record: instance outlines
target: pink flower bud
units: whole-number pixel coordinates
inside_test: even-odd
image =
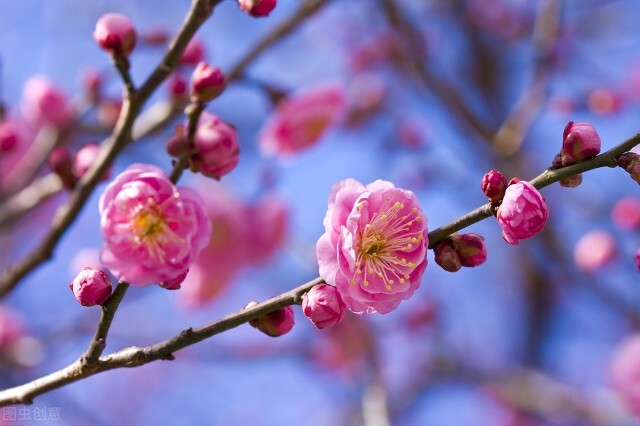
[[[535,187],[528,182],[513,179],[511,184],[507,187],[502,203],[498,209],[497,214],[497,219],[499,224],[503,231],[502,235],[506,242],[513,245],[519,244],[519,240],[529,238],[542,231],[547,220],[549,212],[546,204],[542,196]]]
[[[192,92],[191,97],[193,101],[206,102],[213,100],[223,92],[226,86],[226,80],[224,75],[218,67],[214,67],[200,61],[192,74],[191,85]]]
[[[181,288],[181,284],[183,283],[187,276],[189,272],[188,268],[183,274],[173,279],[166,281],[160,283],[159,285],[164,288],[168,290],[177,290]]]
[[[451,272],[456,272],[462,267],[460,258],[458,254],[449,243],[448,239],[444,241],[437,244],[434,248],[435,262],[446,271]]]
[[[640,198],[629,196],[620,199],[614,204],[612,212],[612,220],[614,224],[623,229],[630,230],[640,228]]]
[[[174,134],[167,142],[167,152],[172,156],[177,158],[191,151],[191,150],[187,135],[187,129],[182,125],[176,125],[174,128]]]
[[[242,10],[247,13],[254,17],[267,17],[276,6],[276,0],[238,0],[239,5]]]
[[[582,174],[577,174],[563,179],[559,181],[560,186],[571,188],[579,186],[582,182],[583,179]]]
[[[569,122],[565,128],[563,134],[563,144],[561,152],[563,166],[569,165],[586,160],[595,156],[600,152],[601,146],[601,141],[598,134],[591,124],[583,123],[579,123]]]
[[[65,127],[69,124],[73,116],[68,100],[65,94],[51,83],[46,77],[40,76],[36,76],[30,78],[25,84],[22,96],[22,112],[26,120],[34,126],[49,125],[60,128]]]
[[[108,299],[111,294],[112,288],[111,282],[103,271],[86,267],[83,271],[81,271],[69,286],[79,303],[84,306],[102,305]]]
[[[184,65],[190,65],[194,66],[204,60],[205,56],[205,49],[203,43],[197,38],[192,38],[187,45],[180,59],[180,63]]]
[[[77,179],[73,171],[73,162],[68,149],[64,147],[60,147],[52,151],[48,159],[49,165],[53,172],[58,175],[65,188],[70,189],[76,185]]]
[[[610,366],[610,375],[612,386],[619,397],[627,408],[636,415],[640,415],[640,394],[637,387],[640,383],[640,334],[634,333],[625,339],[615,352],[612,358]]]
[[[336,288],[327,284],[322,284],[313,287],[310,291],[303,296],[302,307],[304,315],[313,323],[316,328],[321,329],[332,326],[342,321],[346,311],[346,306]]]
[[[638,249],[635,254],[635,263],[636,267],[640,272],[640,249]]]
[[[20,135],[17,128],[8,122],[0,122],[0,155],[9,153],[11,151],[16,147],[20,139]]]
[[[632,179],[640,184],[640,155],[632,152],[628,152],[623,154],[616,159],[618,166],[626,170],[630,175]]]
[[[254,320],[250,321],[250,325],[268,335],[272,337],[277,337],[286,334],[293,328],[294,322],[294,312],[292,306],[287,306],[283,308],[265,315]]]
[[[127,57],[131,54],[136,44],[136,32],[134,27],[129,18],[122,14],[108,13],[100,18],[97,22],[93,36],[98,45],[112,55],[117,53]]]
[[[494,170],[492,170],[483,176],[481,183],[481,188],[483,192],[488,198],[492,202],[496,202],[502,199],[504,195],[507,185],[507,180],[501,172]]]
[[[453,247],[458,255],[462,266],[467,267],[473,267],[481,265],[486,261],[487,253],[483,237],[473,233],[468,234],[454,235],[450,237],[453,241]]]
[[[591,231],[583,236],[576,245],[574,251],[574,260],[578,268],[587,273],[592,273],[610,263],[617,256],[617,251],[615,241],[613,237],[609,232],[603,231]]]
[[[76,154],[73,159],[72,170],[74,175],[78,180],[82,178],[95,162],[101,150],[101,146],[96,143],[90,143],[81,148]],[[111,175],[111,167],[104,174],[100,181],[107,181]]]
[[[168,89],[169,93],[173,99],[180,99],[186,97],[187,87],[187,83],[183,77],[178,73],[173,73],[168,80]]]
[[[215,115],[203,112],[200,118],[194,139],[194,147],[195,153],[191,160],[191,170],[195,172],[199,172],[206,176],[219,180],[223,176],[232,171],[238,164],[239,147],[235,129]]]

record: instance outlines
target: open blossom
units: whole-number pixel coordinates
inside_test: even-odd
[[[160,284],[174,281],[186,272],[202,249],[208,244],[211,234],[211,225],[206,216],[202,199],[194,190],[184,187],[176,188],[161,169],[150,165],[134,164],[118,176],[105,190],[100,199],[101,231],[105,241],[101,255],[102,262],[118,278],[134,285]]]
[[[612,235],[608,232],[600,230],[596,230],[585,234],[577,243],[574,250],[574,260],[578,268],[589,273],[600,269],[613,260],[617,254],[616,244]]]
[[[426,253],[428,245],[427,220],[413,192],[397,188],[389,182],[379,180],[366,186],[352,179],[346,179],[333,186],[329,199],[329,207],[324,220],[325,232],[318,241],[316,251],[321,276],[328,284],[336,286],[347,307],[355,313],[387,313],[395,309],[401,301],[409,298],[419,286],[427,261]]]
[[[312,146],[319,141],[326,131],[340,120],[346,109],[346,96],[343,89],[337,86],[318,88],[285,99],[279,103],[271,118],[262,129],[259,136],[259,145],[262,152],[267,155],[284,157],[292,155]]]
[[[507,243],[515,245],[519,244],[519,240],[528,238],[533,236],[541,231],[546,223],[549,214],[547,206],[542,196],[534,186],[527,182],[514,179],[511,184],[507,187],[502,203],[498,209],[497,214],[497,219],[499,224],[503,231],[502,235]]]
[[[64,127],[68,125],[73,117],[73,112],[67,97],[62,91],[51,83],[48,78],[41,76],[33,76],[26,83],[23,90],[21,108],[26,121],[35,126],[40,126],[45,124],[57,127]]]
[[[611,361],[610,370],[611,383],[618,396],[629,410],[637,415],[640,415],[640,334],[636,333],[626,338],[617,349]]]

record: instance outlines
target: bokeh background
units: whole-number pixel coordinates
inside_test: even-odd
[[[332,0],[263,52],[208,110],[237,126],[241,148],[240,166],[218,184],[187,172],[181,182],[209,193],[222,190],[238,202],[253,204],[267,193],[279,197],[287,212],[285,241],[265,263],[240,267],[212,298],[196,307],[181,302],[181,294],[154,286],[130,289],[115,318],[106,352],[157,343],[190,326],[198,326],[238,310],[251,300],[263,300],[316,278],[315,243],[322,233],[328,193],[333,183],[350,176],[364,183],[383,178],[417,193],[432,230],[487,202],[478,185],[484,173],[497,168],[509,178],[531,179],[548,167],[561,146],[563,128],[569,120],[594,124],[606,150],[637,133],[640,108],[640,4],[632,0]],[[515,247],[506,244],[494,219],[485,220],[467,230],[484,236],[489,258],[484,265],[452,274],[439,269],[431,257],[419,291],[391,314],[359,317],[353,314],[335,328],[317,331],[296,307],[296,325],[290,333],[274,340],[245,325],[175,354],[176,360],[105,373],[38,397],[33,407],[59,407],[62,424],[387,425],[637,425],[609,388],[609,362],[619,342],[640,326],[640,293],[633,253],[640,247],[640,231],[617,226],[611,218],[612,207],[624,196],[640,198],[637,185],[621,169],[600,169],[587,173],[578,188],[547,187],[543,192],[551,213],[544,233]],[[44,74],[74,100],[82,99],[84,74],[89,68],[103,73],[105,98],[118,99],[121,85],[107,58],[91,37],[96,20],[106,11],[128,14],[140,33],[177,30],[190,2],[183,0],[96,1],[0,1],[0,96],[10,115],[19,116],[23,85],[33,75]],[[4,355],[0,370],[0,387],[16,386],[70,364],[87,348],[101,310],[78,306],[67,286],[82,266],[95,261],[101,245],[97,201],[105,184],[100,185],[56,250],[54,258],[31,274],[1,303],[21,318],[23,340]],[[327,84],[344,87],[350,112],[314,146],[287,159],[265,157],[258,149],[258,134],[280,96]],[[304,0],[281,0],[269,19],[253,19],[226,0],[198,32],[209,62],[229,71],[263,38],[288,20]],[[5,268],[34,248],[67,195],[63,192],[0,230],[0,267]],[[164,145],[183,117],[178,116],[156,133],[130,145],[115,162],[114,175],[136,161],[155,164],[169,171],[172,164]],[[604,230],[614,237],[617,256],[589,273],[575,266],[573,252],[578,239],[593,230]],[[81,117],[81,125],[62,141],[73,149],[108,136],[108,126],[91,109]],[[131,57],[133,80],[141,82],[158,62],[165,47],[141,43]],[[148,105],[168,99],[164,84]],[[252,245],[250,234],[239,243]]]

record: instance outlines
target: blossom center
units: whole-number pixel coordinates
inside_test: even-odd
[[[416,246],[423,238],[421,229],[411,230],[412,225],[421,220],[418,209],[414,207],[411,211],[411,216],[401,214],[405,207],[402,203],[396,202],[391,206],[388,198],[383,204],[379,211],[374,213],[370,222],[360,230],[357,237],[355,271],[350,283],[355,286],[355,276],[363,274],[363,285],[368,287],[371,276],[377,276],[383,283],[386,290],[391,290],[391,286],[397,282],[404,284],[409,277],[409,273],[417,266],[413,263],[408,261],[403,257],[403,252],[412,252]],[[364,204],[360,203],[357,208],[362,209]]]
[[[141,210],[134,218],[132,225],[133,231],[139,238],[144,239],[152,238],[157,234],[163,232],[164,228],[164,217],[159,212],[152,210]]]

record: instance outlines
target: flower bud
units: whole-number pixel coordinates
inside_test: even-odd
[[[14,126],[7,122],[0,122],[0,155],[5,154],[13,150],[19,142],[20,136],[18,129]]]
[[[182,125],[176,125],[174,129],[174,134],[167,142],[167,151],[170,156],[178,158],[189,152],[191,150],[187,135],[187,129]]]
[[[498,209],[496,216],[499,224],[503,231],[502,235],[506,242],[513,245],[517,245],[520,239],[525,239],[533,236],[541,231],[546,223],[549,214],[547,206],[542,196],[535,187],[528,182],[513,178],[506,190],[502,203]]]
[[[582,174],[576,174],[563,179],[559,181],[560,186],[571,188],[579,186],[582,182],[583,178],[582,179]]]
[[[627,152],[618,157],[617,157],[616,161],[618,166],[626,170],[630,175],[632,179],[640,184],[640,155],[632,152]]]
[[[100,18],[97,22],[93,36],[99,46],[111,54],[120,54],[126,57],[130,55],[134,48],[136,43],[136,34],[135,29],[129,18],[122,14],[108,13]]]
[[[453,247],[459,257],[460,264],[465,267],[473,267],[481,265],[486,261],[487,253],[483,237],[477,234],[471,233],[468,234],[454,235],[450,237],[453,241]]]
[[[192,75],[191,82],[191,95],[192,101],[207,102],[212,100],[219,96],[224,90],[226,86],[226,80],[224,75],[220,69],[209,65],[204,62],[200,62],[195,69]]]
[[[449,272],[454,272],[458,271],[462,267],[460,258],[458,254],[449,243],[451,242],[447,239],[437,244],[434,248],[435,262],[441,267],[445,270]]]
[[[302,305],[303,313],[313,324],[316,328],[321,329],[332,326],[342,321],[346,311],[346,306],[336,288],[330,285],[322,284],[313,287],[310,291],[303,296]]]
[[[600,152],[601,146],[601,141],[599,136],[595,129],[590,124],[569,122],[565,128],[563,134],[563,144],[561,152],[563,166],[569,165],[586,160],[595,156]]]
[[[76,154],[73,159],[72,171],[77,180],[81,179],[92,166],[93,165],[101,150],[101,146],[96,143],[90,143],[81,148]],[[101,179],[102,182],[108,180],[111,174],[111,167],[104,174]]]
[[[636,267],[640,272],[640,249],[638,249],[635,254],[635,263]]]
[[[48,78],[41,76],[34,76],[27,81],[24,87],[22,97],[22,112],[27,122],[36,126],[49,125],[58,128],[63,128],[68,126],[73,118],[74,112],[68,99],[64,92],[50,82]]]
[[[48,159],[49,165],[53,172],[59,176],[65,188],[70,189],[76,185],[77,179],[73,171],[73,162],[68,149],[64,147],[60,147],[52,151]]]
[[[286,334],[293,328],[294,322],[294,312],[292,306],[286,306],[286,307],[262,316],[249,322],[251,326],[258,329],[264,333],[272,337],[277,337]]]
[[[483,176],[481,183],[482,190],[491,202],[495,202],[501,200],[504,195],[507,185],[507,180],[500,171],[492,170]]]
[[[276,0],[238,0],[239,6],[244,12],[249,14],[254,17],[267,17],[276,6]]]
[[[180,59],[180,64],[186,65],[190,65],[194,66],[204,60],[205,56],[205,49],[203,43],[197,38],[192,38],[187,45]]]
[[[87,267],[79,273],[70,285],[71,290],[80,304],[86,306],[102,305],[108,299],[111,294],[112,290],[111,282],[103,271]]]
[[[173,100],[186,98],[187,84],[184,78],[178,73],[173,73],[168,80],[168,90],[171,97]]]
[[[168,290],[177,290],[181,288],[181,285],[187,277],[189,270],[188,268],[184,273],[173,279],[168,281],[162,282],[159,285],[164,288]]]
[[[219,180],[223,176],[232,171],[238,163],[239,148],[235,128],[223,121],[215,115],[203,112],[200,118],[194,139],[194,147],[195,153],[191,159],[191,170],[195,172],[199,172],[206,176]]]

